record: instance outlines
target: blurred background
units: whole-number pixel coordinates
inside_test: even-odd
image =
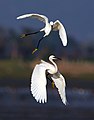
[[[48,120],[52,119],[59,120],[63,119],[68,120],[94,120],[94,17],[93,13],[94,9],[94,0],[81,0],[77,1],[73,0],[44,0],[30,0],[32,1],[26,0],[21,1],[13,0],[0,0],[0,60],[0,120],[11,119],[18,120],[35,119],[33,120],[42,119]],[[47,86],[48,98],[48,103],[42,105],[36,102],[32,96],[30,92],[30,78],[32,74],[32,71],[35,65],[42,59],[48,62],[48,56],[53,54],[63,59],[57,63],[59,70],[65,78],[67,86],[66,91],[68,102],[69,104],[66,106],[63,105],[58,94],[57,89],[52,89],[50,81]],[[15,19],[20,15],[28,13],[37,13],[46,15],[50,20],[54,21],[58,19],[63,23],[67,32],[68,38],[68,45],[65,47],[62,46],[60,39],[57,32],[53,32],[46,38],[41,42],[39,49],[36,53],[32,55],[32,52],[35,48],[39,39],[44,35],[41,33],[34,35],[21,39],[20,36],[21,34],[26,33],[37,31],[41,29],[44,25],[43,23],[35,19],[29,19],[31,18],[20,20]]]

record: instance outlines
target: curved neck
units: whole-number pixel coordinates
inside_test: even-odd
[[[49,57],[49,61],[54,65],[56,72],[58,70],[57,67],[56,63],[51,59]]]

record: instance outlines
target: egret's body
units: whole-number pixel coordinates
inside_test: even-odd
[[[40,39],[38,43],[37,48],[38,49],[40,42],[43,38],[49,35],[52,30],[55,31],[59,30],[59,35],[64,46],[68,45],[67,44],[67,37],[65,29],[62,23],[58,20],[57,20],[54,22],[50,21],[52,22],[49,22],[47,17],[43,15],[37,14],[24,14],[26,15],[22,15],[18,17],[17,18],[17,19],[21,19],[31,17],[32,18],[36,18],[45,23],[45,27],[38,32],[45,32],[44,36]],[[26,34],[25,33],[23,37],[33,34],[39,33],[37,32],[34,33],[30,33]]]
[[[31,91],[33,95],[33,96],[36,100],[36,101],[40,103],[44,103],[47,102],[47,97],[46,86],[47,82],[46,77],[46,71],[51,77],[51,78],[55,85],[58,89],[58,91],[60,95],[62,101],[66,106],[66,101],[65,88],[66,84],[65,86],[65,81],[64,77],[59,73],[56,63],[52,60],[56,59],[55,56],[51,55],[49,58],[49,59],[51,63],[46,62],[42,60],[41,59],[41,63],[36,65],[33,71],[31,79]]]

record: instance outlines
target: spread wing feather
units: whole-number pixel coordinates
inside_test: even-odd
[[[48,18],[46,16],[38,14],[24,14],[26,15],[22,15],[18,17],[17,18],[17,19],[21,19],[31,17],[32,18],[36,18],[41,21],[45,23],[48,23]]]
[[[57,88],[61,98],[62,102],[66,105],[67,101],[66,99],[65,88],[66,84],[65,86],[65,80],[63,76],[59,73],[54,74],[52,77],[51,77],[55,84],[55,85]]]
[[[37,64],[34,69],[32,74],[31,81],[31,91],[33,95],[33,96],[36,100],[36,101],[40,103],[43,102],[41,103],[47,102],[47,98],[46,87],[47,81],[46,80],[46,76],[45,71],[46,73],[46,68],[41,64]]]
[[[58,20],[57,20],[54,22],[53,29],[55,31],[59,30],[59,35],[64,46],[68,45],[67,44],[67,37],[65,29],[62,23]]]

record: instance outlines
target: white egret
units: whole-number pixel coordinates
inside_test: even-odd
[[[41,63],[36,65],[33,71],[31,78],[31,93],[32,93],[34,98],[35,98],[37,102],[42,103],[48,102],[47,101],[47,96],[46,85],[47,83],[46,76],[47,78],[46,73],[48,73],[50,75],[51,79],[55,85],[58,90],[59,93],[62,101],[66,106],[67,101],[66,98],[65,90],[65,86],[66,86],[64,77],[62,76],[58,70],[57,66],[55,62],[52,60],[58,59],[60,58],[57,58],[53,55],[52,54],[49,58],[49,60],[51,63],[46,62],[42,60],[41,59]]]
[[[33,34],[35,34],[41,32],[45,32],[44,36],[39,40],[36,48],[33,52],[35,52],[38,48],[41,40],[45,37],[49,35],[52,30],[55,31],[59,30],[59,35],[64,46],[68,45],[67,44],[67,37],[65,29],[62,23],[58,20],[57,20],[54,22],[50,21],[52,22],[49,22],[47,17],[43,15],[37,14],[24,14],[26,15],[22,15],[18,17],[17,18],[17,19],[21,19],[30,17],[31,18],[36,18],[45,23],[45,27],[39,31],[38,32],[23,34],[22,37],[23,37]]]

